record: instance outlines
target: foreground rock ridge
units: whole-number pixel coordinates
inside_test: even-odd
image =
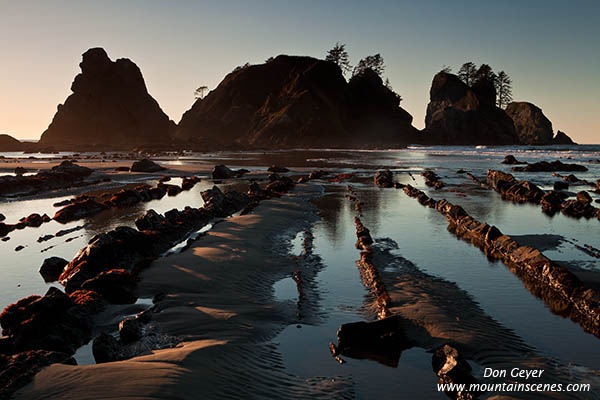
[[[227,75],[217,88],[195,103],[183,116],[177,128],[176,137],[202,147],[245,145],[268,148],[317,147],[400,147],[414,141],[417,131],[412,125],[412,116],[399,106],[400,101],[396,94],[386,87],[378,75],[368,70],[346,82],[339,67],[333,63],[309,57],[281,55],[266,63],[239,68]]]
[[[42,134],[39,144],[43,146],[53,146],[61,149],[89,147],[110,148],[130,148],[137,145],[169,142],[169,136],[174,124],[162,110],[154,98],[149,95],[141,72],[135,63],[125,58],[112,61],[103,48],[92,48],[84,53],[80,65],[81,73],[76,76],[71,87],[72,93],[63,104],[59,105],[56,114],[46,131]]]

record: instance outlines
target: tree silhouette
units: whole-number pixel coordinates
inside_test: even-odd
[[[475,81],[477,81],[485,79],[490,81],[494,83],[496,76],[491,67],[487,64],[481,64],[479,68],[477,70],[475,76]]]
[[[512,90],[511,86],[512,82],[510,78],[504,71],[500,71],[496,76],[494,83],[496,89],[497,95],[497,106],[501,108],[505,108],[512,100]]]
[[[345,48],[345,44],[340,43],[336,42],[335,46],[330,50],[327,53],[325,60],[332,62],[339,66],[342,71],[344,75],[352,70],[352,68],[349,62],[349,56]]]
[[[197,88],[194,93],[195,99],[200,99],[204,98],[204,94],[208,89],[208,87],[206,86],[201,86]]]
[[[368,56],[365,58],[360,60],[358,64],[354,69],[353,76],[359,75],[365,71],[365,70],[370,69],[381,77],[385,69],[383,57],[378,53],[372,56]]]
[[[466,85],[471,86],[474,82],[476,78],[477,68],[475,64],[471,62],[468,62],[463,64],[460,68],[458,72],[458,76]]]

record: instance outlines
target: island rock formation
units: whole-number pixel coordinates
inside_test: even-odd
[[[430,92],[430,102],[427,107],[425,122],[425,128],[422,135],[424,143],[452,145],[497,145],[520,144],[513,122],[506,113],[495,105],[496,92],[492,82],[485,80],[480,80],[470,87],[464,83],[454,74],[444,72],[440,72],[434,76]]]
[[[0,152],[22,151],[24,147],[23,143],[9,135],[5,134],[0,134]]]
[[[542,110],[533,104],[528,102],[512,102],[506,107],[506,112],[513,121],[518,136],[523,144],[536,145],[551,144],[553,137],[553,130],[551,121],[543,114]]]
[[[556,135],[552,140],[552,144],[557,145],[574,145],[578,144],[576,143],[565,133],[559,130]]]
[[[339,67],[333,63],[309,57],[281,55],[265,63],[238,68],[226,76],[219,86],[202,99],[198,99],[183,116],[176,130],[176,137],[198,148],[231,147],[282,148],[316,148],[320,147],[353,148],[402,147],[413,141],[418,132],[412,125],[412,116],[399,106],[400,97],[384,85],[380,77],[369,69],[346,82]]]
[[[58,109],[50,125],[42,135],[39,144],[43,146],[54,146],[62,150],[71,148],[75,149],[100,148],[130,149],[136,146],[151,144],[168,143],[170,133],[174,128],[174,124],[162,110],[157,102],[149,95],[142,75],[137,65],[128,59],[111,60],[103,48],[92,48],[85,52],[80,67],[82,72],[76,76],[71,87],[72,93]]]

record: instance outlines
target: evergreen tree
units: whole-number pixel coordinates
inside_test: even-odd
[[[504,71],[500,71],[496,76],[496,78],[494,82],[497,94],[497,106],[501,108],[505,108],[512,100],[512,88],[511,86],[512,82],[510,78]]]
[[[466,85],[471,86],[474,82],[476,78],[477,68],[475,64],[471,62],[467,62],[462,65],[458,72],[458,76]]]
[[[365,70],[370,69],[374,72],[381,77],[385,69],[383,57],[378,53],[372,56],[368,56],[365,58],[360,60],[358,65],[354,69],[353,76],[359,75],[365,71]]]
[[[332,62],[338,65],[342,71],[344,75],[352,70],[352,68],[349,62],[349,55],[345,49],[345,45],[338,42],[336,42],[335,46],[330,50],[328,52],[325,60]]]

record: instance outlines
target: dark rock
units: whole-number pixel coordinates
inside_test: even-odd
[[[272,182],[268,184],[265,188],[268,191],[276,193],[284,193],[289,191],[295,187],[295,184],[292,179],[286,176],[276,176]],[[275,175],[277,174],[272,174]]]
[[[424,172],[420,174],[425,178],[425,182],[427,186],[434,187],[435,189],[439,189],[443,187],[444,187],[444,183],[442,182],[440,178],[435,172],[429,170]]]
[[[588,192],[584,191],[581,191],[577,193],[577,201],[582,202],[580,203],[588,204],[588,205],[592,203],[592,199]]]
[[[517,164],[525,164],[527,163],[518,160],[512,155],[507,155],[502,162],[502,164],[514,165]]]
[[[5,220],[5,216],[4,215],[0,213],[0,222],[1,222]]]
[[[250,200],[248,196],[234,191],[228,191],[224,193],[216,186],[213,186],[213,188],[202,192],[201,195],[205,203],[204,208],[215,216],[220,217],[226,217],[242,209],[249,204]]]
[[[97,364],[109,362],[118,361],[122,359],[122,347],[116,338],[111,335],[102,332],[99,336],[94,339],[92,346],[92,352],[95,360]]]
[[[229,179],[235,177],[235,175],[234,171],[233,171],[224,165],[222,164],[220,165],[216,165],[213,170],[212,173],[212,178],[215,179]]]
[[[556,135],[552,140],[552,144],[557,145],[574,145],[578,144],[576,143],[565,133],[559,130]]]
[[[120,172],[128,172],[130,171],[130,167],[122,166],[118,167],[117,168],[116,166],[115,171]]]
[[[21,352],[13,355],[2,355],[0,351],[0,399],[7,399],[13,398],[13,394],[19,389],[27,385],[40,370],[52,364],[58,363],[72,365],[76,365],[75,360],[68,354],[60,352],[41,350],[34,350]]]
[[[18,252],[24,249],[24,246],[22,245],[18,245],[15,249],[16,252]]]
[[[139,319],[135,318],[126,318],[119,323],[119,330],[120,338],[121,342],[125,344],[137,341],[142,337],[143,325]]]
[[[170,131],[174,128],[174,124],[160,108],[158,104],[148,93],[140,69],[129,59],[110,60],[106,52],[100,48],[92,48],[84,53],[80,65],[81,73],[76,76],[71,87],[72,93],[58,109],[49,127],[41,136],[40,145],[60,146],[61,149],[85,146],[99,148],[130,148],[143,144],[169,142]]]
[[[22,175],[28,172],[29,171],[25,168],[21,167],[16,167],[14,171],[16,175]]]
[[[5,134],[0,134],[0,152],[4,152],[23,151],[25,146],[23,143],[9,135]]]
[[[439,377],[438,384],[464,384],[467,388],[472,384],[478,383],[471,373],[472,370],[468,362],[460,355],[456,349],[448,345],[445,345],[435,351],[432,357],[432,365],[433,369]],[[477,398],[480,393],[466,391],[447,391],[445,392],[449,397],[457,399],[470,399]]]
[[[536,144],[549,144],[552,142],[553,134],[552,124],[545,116],[540,108],[528,102],[511,102],[506,109],[506,114],[513,120],[518,137],[523,144],[535,145]]]
[[[57,351],[73,354],[78,347],[90,340],[91,326],[91,320],[87,314],[82,313],[77,304],[73,302],[71,298],[56,288],[50,287],[48,291],[43,297],[37,296],[31,296],[20,300],[16,303],[5,308],[0,317],[0,323],[2,327],[2,334],[13,338],[15,347],[18,351],[35,350],[39,349]]]
[[[106,205],[99,203],[91,198],[89,198],[82,201],[78,201],[64,207],[56,212],[53,219],[63,224],[69,222],[91,216],[95,215],[108,208]]]
[[[50,190],[61,189],[82,185],[85,179],[93,173],[91,169],[79,166],[67,160],[49,170],[41,171],[34,175],[24,176],[6,176],[0,177],[0,196],[30,195]]]
[[[556,181],[553,186],[554,190],[568,190],[569,188],[569,184],[568,182],[560,181]]]
[[[284,173],[289,172],[289,170],[288,168],[277,165],[271,165],[267,170],[268,172],[279,173]]]
[[[559,160],[553,162],[549,162],[543,161],[539,162],[522,167],[514,167],[512,171],[525,172],[558,172],[562,171],[575,172],[584,172],[589,170],[584,166],[576,164],[569,164],[563,163]]]
[[[163,167],[148,159],[142,159],[133,163],[130,169],[131,172],[156,172],[165,170],[166,168]]]
[[[393,176],[392,172],[388,169],[385,170],[377,171],[374,178],[374,181],[377,186],[380,187],[388,188],[393,187]]]
[[[113,269],[113,270],[102,272],[96,276],[84,282],[81,286],[82,289],[95,292],[99,294],[109,302],[115,304],[133,304],[137,299],[137,295],[135,294],[136,282],[135,278],[128,272],[124,270]]]
[[[65,266],[69,263],[68,261],[59,257],[51,257],[46,259],[45,259],[39,271],[43,278],[45,282],[56,282],[63,271]]]
[[[369,359],[377,361],[385,365],[396,367],[398,363],[402,351],[412,346],[401,331],[399,317],[393,316],[381,320],[370,322],[361,322],[349,323],[341,325],[337,333],[338,340],[338,344],[335,348],[336,353],[350,357],[360,359]]]
[[[430,101],[427,107],[425,122],[425,129],[421,135],[420,141],[433,144],[467,145],[486,144],[520,144],[512,119],[505,112],[494,105],[495,91],[492,83],[486,80],[481,80],[472,87],[467,86],[455,75],[441,71],[433,79],[430,91]]]
[[[257,146],[265,148],[332,147],[398,147],[414,141],[417,131],[412,125],[412,117],[399,106],[400,98],[384,85],[380,77],[370,70],[357,75],[347,82],[338,66],[333,63],[309,57],[279,55],[271,62],[237,69],[227,75],[217,88],[195,103],[183,116],[176,133],[177,138],[210,148],[223,148]]]
[[[185,191],[192,189],[196,184],[197,183],[201,181],[201,179],[197,177],[193,176],[194,177],[184,177],[182,181],[182,187],[181,185],[182,190],[187,190]]]

